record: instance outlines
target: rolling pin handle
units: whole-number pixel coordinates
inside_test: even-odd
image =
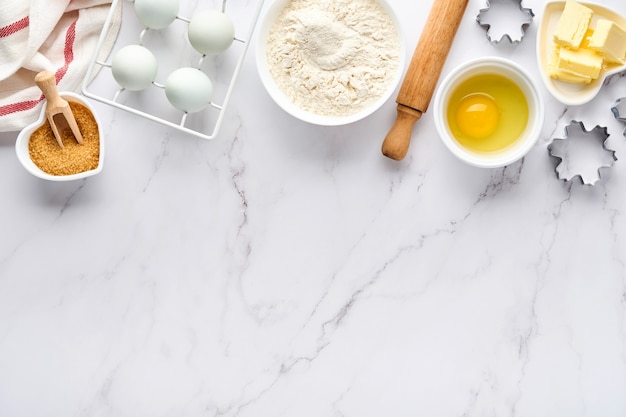
[[[406,155],[408,151],[414,124],[421,118],[423,112],[398,103],[397,110],[397,116],[393,125],[384,140],[382,146],[382,152],[385,156],[398,161],[403,159]]]

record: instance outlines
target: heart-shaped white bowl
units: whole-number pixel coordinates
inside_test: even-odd
[[[552,96],[565,105],[582,105],[592,100],[599,92],[606,78],[626,69],[626,65],[612,65],[602,72],[600,77],[588,84],[582,83],[571,83],[553,79],[549,76],[549,68],[553,45],[553,36],[566,3],[565,1],[553,1],[546,3],[538,30],[536,50],[538,63],[542,79],[545,86]],[[618,13],[603,5],[585,2],[578,2],[594,11],[590,27],[595,27],[595,23],[599,18],[610,19],[622,27],[626,29],[626,19]]]
[[[81,96],[77,94],[69,92],[59,92],[60,96],[69,102],[73,102],[81,104],[88,108],[94,117],[98,127],[100,152],[99,153],[99,161],[97,167],[94,169],[70,175],[52,175],[43,171],[31,159],[29,151],[29,143],[31,136],[36,129],[45,124],[46,120],[45,113],[48,101],[44,101],[40,114],[37,120],[20,131],[16,141],[15,149],[18,160],[27,171],[33,175],[40,178],[51,181],[68,181],[81,179],[98,174],[103,169],[104,151],[104,142],[99,118],[97,114],[90,103]]]

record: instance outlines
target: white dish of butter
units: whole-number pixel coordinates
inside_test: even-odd
[[[626,19],[618,13],[604,6],[592,3],[569,0],[546,3],[537,36],[537,58],[542,78],[547,89],[557,100],[567,105],[581,105],[590,101],[598,94],[606,77],[626,69],[626,52],[623,48],[622,38],[626,27]]]

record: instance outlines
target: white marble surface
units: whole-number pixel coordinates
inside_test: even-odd
[[[269,98],[258,78],[251,48],[218,139],[203,141],[101,104],[95,104],[104,121],[107,145],[106,166],[100,175],[75,183],[49,183],[32,177],[20,167],[13,149],[16,133],[0,134],[0,417],[209,416],[290,416],[623,417],[626,413],[626,179],[624,126],[609,111],[615,99],[626,95],[626,79],[615,76],[591,104],[567,108],[544,93],[547,112],[541,139],[523,160],[505,168],[488,170],[469,167],[453,157],[438,139],[429,112],[416,125],[408,157],[399,163],[381,156],[380,145],[396,114],[393,99],[371,117],[347,127],[323,128],[302,123],[285,114]],[[546,147],[572,119],[607,127],[619,160],[594,187],[557,180]],[[490,44],[475,19],[483,0],[471,0],[443,74],[465,60],[482,55],[506,56],[526,66],[539,83],[535,54],[535,36],[544,1],[525,0],[536,16],[521,45]],[[431,1],[388,0],[400,16],[410,55],[417,41]],[[619,0],[602,2],[626,15],[626,5]]]

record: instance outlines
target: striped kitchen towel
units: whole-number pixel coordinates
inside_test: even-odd
[[[34,82],[35,75],[43,69],[55,73],[59,90],[78,92],[92,60],[98,39],[103,28],[111,6],[111,0],[13,0],[0,2],[0,131],[13,131],[20,130],[37,119],[44,97]],[[105,58],[110,53],[118,33],[121,21],[121,1],[114,16],[99,58]]]

